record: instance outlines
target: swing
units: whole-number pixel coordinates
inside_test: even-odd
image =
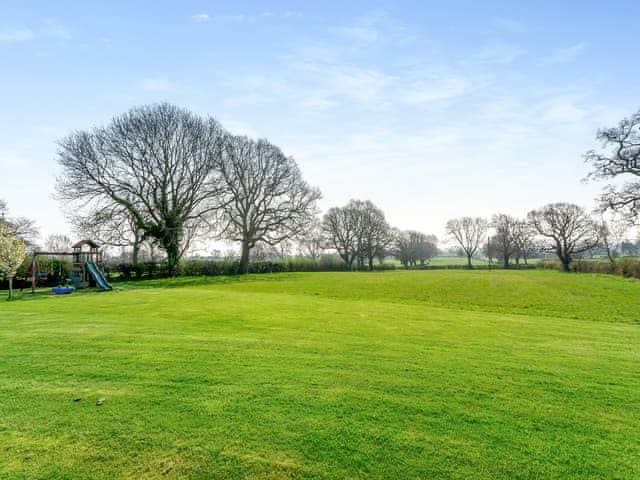
[[[32,264],[29,269],[28,275],[36,278],[38,283],[46,283],[48,280],[48,276],[47,272],[42,272],[40,269],[40,265],[37,257],[34,257]]]
[[[103,290],[113,289],[104,276],[103,263],[103,254],[98,244],[91,240],[83,240],[73,245],[71,252],[55,252],[39,251],[33,252],[30,271],[31,277],[31,291],[35,293],[37,285],[57,280],[61,283],[53,292],[59,294],[68,294],[79,288],[84,288],[95,286]],[[38,258],[42,256],[56,258],[57,266],[48,261],[46,272],[42,271]],[[70,268],[70,277],[61,258],[71,257]],[[68,284],[73,282],[74,288]]]

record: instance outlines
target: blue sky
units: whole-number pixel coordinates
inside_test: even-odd
[[[44,234],[68,231],[60,206],[51,198],[56,172],[56,140],[73,130],[99,125],[134,105],[165,100],[217,118],[231,131],[268,138],[298,160],[307,179],[324,191],[323,208],[344,203],[350,198],[368,198],[381,206],[396,227],[419,229],[442,236],[445,221],[453,216],[505,213],[520,215],[549,201],[571,201],[590,207],[601,186],[579,182],[587,171],[580,155],[593,146],[596,128],[611,125],[640,108],[640,71],[637,20],[640,16],[639,2],[477,2],[473,1],[209,2],[36,2],[3,0],[0,8],[0,192],[13,213],[36,218]]]

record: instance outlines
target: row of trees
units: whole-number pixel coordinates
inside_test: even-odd
[[[165,251],[169,273],[175,271],[177,264],[196,237],[205,234],[240,242],[242,271],[248,271],[250,251],[259,243],[271,245],[306,231],[314,217],[320,192],[305,182],[294,160],[268,141],[230,135],[211,117],[203,118],[183,109],[165,103],[135,108],[111,121],[107,126],[73,133],[59,143],[58,159],[62,172],[56,183],[58,198],[68,204],[65,209],[73,212],[70,219],[77,229],[109,245],[131,244],[136,253],[144,241],[155,243]]]
[[[343,260],[347,269],[351,270],[355,265],[360,269],[367,268],[371,270],[374,268],[374,260],[377,259],[382,263],[385,257],[392,256],[396,258],[406,267],[415,266],[419,263],[423,265],[438,254],[437,239],[434,235],[429,235],[415,231],[402,231],[390,227],[382,210],[370,201],[352,200],[342,207],[332,207],[324,216],[321,228],[320,235],[315,235],[312,240],[317,249],[328,248],[336,251]]]
[[[483,246],[486,231],[491,225],[495,233],[489,237],[484,250],[488,257],[499,258],[507,268],[512,257],[518,263],[521,258],[525,261],[535,251],[550,251],[556,254],[565,271],[569,269],[571,261],[577,256],[599,247],[603,249],[611,262],[615,261],[615,252],[623,242],[625,234],[629,227],[639,225],[640,206],[640,110],[631,116],[622,120],[617,126],[599,130],[596,137],[601,143],[601,149],[588,151],[583,158],[593,167],[586,180],[613,180],[617,182],[607,185],[599,199],[599,207],[592,215],[580,206],[568,203],[554,203],[529,212],[526,219],[516,219],[507,215],[495,215],[491,222],[478,218],[467,217],[449,221],[446,228],[449,235],[453,237],[467,257],[469,266],[472,258]]]
[[[529,212],[526,219],[520,219],[504,214],[495,214],[490,222],[484,219],[467,217],[451,220],[446,225],[447,232],[458,244],[467,257],[469,269],[473,266],[470,259],[482,250],[488,258],[498,258],[506,269],[513,260],[517,264],[522,260],[526,263],[528,258],[535,253],[553,252],[559,259],[565,271],[569,270],[571,261],[577,256],[609,241],[608,246],[612,247],[610,228],[606,221],[597,221],[594,216],[578,205],[567,203],[553,203]],[[487,233],[490,228],[494,231],[491,235]]]
[[[325,214],[322,225],[322,230],[326,236],[327,244],[337,252],[344,261],[347,268],[351,269],[356,261],[358,267],[363,268],[366,262],[371,270],[375,259],[384,257],[391,242],[392,238],[389,225],[382,210],[369,201],[352,200],[343,207],[333,207]]]
[[[577,205],[568,203],[553,203],[529,212],[526,218],[521,219],[505,214],[496,214],[489,220],[477,217],[465,217],[449,220],[446,225],[446,232],[466,258],[468,268],[473,268],[472,259],[483,253],[489,260],[496,259],[507,269],[513,264],[526,263],[531,256],[551,253],[557,256],[565,271],[569,270],[572,260],[597,248],[602,248],[612,263],[627,231],[625,222],[615,216],[598,216]],[[373,267],[373,260],[391,256],[407,267],[425,264],[438,253],[438,239],[434,236],[415,231],[400,231],[390,227],[381,209],[369,201],[351,200],[346,206],[330,208],[324,217],[321,228],[302,241],[315,259],[325,249],[335,250],[343,260],[347,269]]]
[[[425,263],[437,253],[437,238],[415,231],[402,232],[389,226],[382,210],[370,201],[352,200],[346,206],[330,208],[320,223],[315,219],[320,192],[305,182],[295,161],[269,142],[229,134],[211,117],[204,118],[166,103],[135,108],[103,127],[73,133],[60,142],[58,156],[62,172],[55,185],[76,230],[113,247],[132,246],[134,264],[142,247],[164,251],[170,273],[195,239],[204,236],[234,241],[240,245],[242,271],[247,271],[251,253],[254,249],[281,246],[295,238],[309,257],[316,258],[327,248],[336,251],[348,268],[373,268],[374,260],[393,255],[407,267]],[[600,211],[618,212],[617,220],[597,218],[578,206],[566,203],[551,204],[531,212],[520,220],[502,213],[489,220],[466,217],[447,221],[446,232],[467,257],[467,262],[480,253],[499,260],[505,267],[529,259],[534,252],[553,251],[567,270],[572,259],[600,245],[611,260],[628,224],[637,223],[640,203],[640,111],[613,128],[598,131],[597,138],[603,142],[601,151],[588,151],[584,158],[593,166],[589,179],[616,179],[629,176],[637,180],[606,187],[600,199]],[[13,236],[32,246],[38,233],[30,219],[9,217],[6,204],[0,200],[0,224]],[[70,243],[66,237],[47,238],[51,250],[64,250]]]

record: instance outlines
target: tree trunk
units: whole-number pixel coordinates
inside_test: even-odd
[[[374,259],[373,257],[369,257],[369,271],[370,269],[372,271],[374,268],[373,262],[374,264]]]
[[[569,272],[570,270],[570,258],[567,256],[563,256],[562,258],[561,256],[561,261],[564,273],[565,272]]]
[[[467,255],[467,263],[468,269],[472,269],[473,268],[472,261],[472,256],[468,254]]]
[[[615,259],[613,255],[613,253],[610,247],[607,244],[606,248],[607,256],[609,260],[612,265],[615,264]]]
[[[137,266],[139,262],[139,258],[140,244],[137,238],[134,242],[133,246],[132,259],[132,265]]]
[[[172,277],[176,275],[177,271],[177,267],[179,262],[179,258],[178,249],[171,246],[166,249],[167,257],[167,271],[168,275]]]
[[[242,241],[241,250],[241,254],[240,267],[241,273],[245,274],[249,273],[250,248],[249,242],[245,240],[246,241]]]
[[[167,274],[172,277],[177,274],[177,269],[180,259],[180,241],[182,230],[177,227],[170,227],[167,228],[162,239],[163,240],[162,245],[167,255]]]
[[[509,267],[509,257],[508,255],[504,255],[503,258],[503,267],[506,269],[510,268]]]
[[[9,276],[8,280],[9,286],[9,295],[8,299],[11,300],[13,299],[13,277]]]

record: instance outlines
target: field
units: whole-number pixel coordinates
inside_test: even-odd
[[[465,266],[467,265],[467,257],[435,257],[429,260],[428,265],[437,266],[456,266],[460,265]],[[472,258],[472,265],[487,265],[487,260],[483,258]]]
[[[0,305],[0,478],[469,478],[640,478],[640,282],[612,276],[563,274],[552,271],[396,271],[371,273],[301,273],[121,284],[111,293],[84,292],[62,298],[43,294]]]

